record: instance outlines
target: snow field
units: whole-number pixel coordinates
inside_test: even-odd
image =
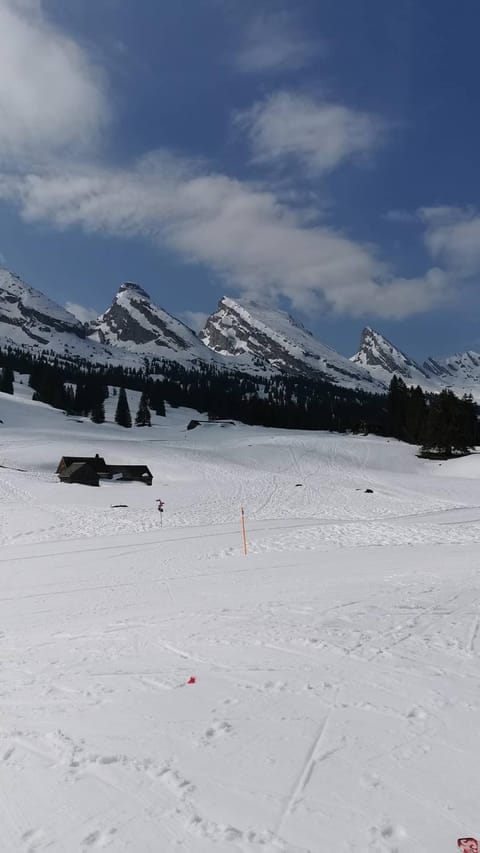
[[[475,456],[439,466],[416,459],[413,448],[379,438],[206,425],[186,433],[191,411],[171,410],[150,429],[123,430],[110,423],[79,422],[31,401],[24,385],[15,397],[0,396],[0,563],[1,721],[0,732],[0,851],[186,851],[190,853],[321,853],[332,850],[382,853],[455,850],[457,836],[479,834],[477,760],[480,747],[480,585],[479,581],[480,495],[475,475],[480,459]],[[98,452],[111,462],[146,462],[154,474],[154,485],[104,483],[98,489],[60,484],[53,472],[62,454],[93,454]],[[242,504],[246,512],[249,554],[243,557],[239,521]],[[154,505],[158,496],[166,501],[163,529]],[[128,392],[133,416],[137,398]],[[109,419],[117,398],[109,398]]]

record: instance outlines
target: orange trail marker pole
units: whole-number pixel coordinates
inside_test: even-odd
[[[247,543],[246,538],[245,521],[244,510],[242,506],[241,511],[241,519],[242,533],[243,549],[244,555],[247,555]]]

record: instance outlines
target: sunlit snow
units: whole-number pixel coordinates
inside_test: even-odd
[[[331,851],[452,853],[460,836],[480,834],[477,757],[480,752],[480,579],[480,462],[477,456],[439,464],[416,459],[415,449],[390,439],[206,424],[186,432],[192,411],[171,408],[149,428],[125,430],[112,424],[116,396],[108,398],[108,423],[98,426],[30,401],[31,390],[17,383],[15,397],[0,394],[1,726],[0,730],[1,850],[64,853],[101,849],[157,853],[325,853]],[[146,463],[154,475],[153,487],[105,481],[97,488],[59,483],[54,471],[62,454],[94,455],[97,451],[112,463]],[[246,516],[248,555],[241,550],[240,507]],[[162,529],[155,499],[166,501]],[[139,395],[127,392],[134,415]]]

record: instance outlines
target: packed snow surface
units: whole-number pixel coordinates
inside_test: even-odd
[[[0,394],[1,690],[0,765],[1,851],[138,851],[142,853],[328,853],[332,851],[453,853],[457,837],[480,834],[478,771],[480,691],[480,456],[439,464],[417,460],[414,448],[387,439],[204,424],[189,433],[184,428],[194,413],[172,408],[150,428],[125,430],[111,423],[116,397],[108,399],[108,422],[99,427],[31,402],[26,386],[17,384],[14,398]],[[54,472],[61,455],[95,455],[95,451],[112,463],[146,463],[154,475],[154,487],[105,481],[97,488],[59,483]],[[242,552],[240,508],[245,508],[248,554]],[[162,528],[155,498],[166,501]],[[139,396],[128,392],[133,414]]]

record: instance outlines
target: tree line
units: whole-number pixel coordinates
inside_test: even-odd
[[[49,361],[10,347],[0,351],[0,389],[13,394],[13,369],[28,374],[34,397],[69,414],[87,417],[99,424],[105,421],[104,405],[109,393],[109,385],[118,397],[114,420],[123,427],[151,425],[151,410],[161,416],[165,415],[165,400],[171,405],[193,408],[211,418],[239,420],[249,424],[283,428],[361,432],[389,436],[420,446],[422,454],[449,456],[467,451],[479,442],[477,408],[471,396],[457,397],[448,389],[438,394],[427,394],[419,387],[408,387],[401,378],[394,376],[387,394],[376,394],[339,387],[320,378],[282,375],[264,376],[225,370],[200,362],[192,368],[170,362],[146,360],[142,368],[126,368],[65,361],[56,357]],[[140,392],[140,401],[133,421],[126,393],[128,389]]]
[[[445,389],[438,394],[427,394],[419,387],[408,387],[401,378],[394,376],[391,381],[387,398],[390,434],[403,441],[421,446],[421,455],[425,457],[439,457],[448,458],[454,455],[466,453],[479,443],[478,408],[471,395],[465,395],[460,399],[450,390]]]

